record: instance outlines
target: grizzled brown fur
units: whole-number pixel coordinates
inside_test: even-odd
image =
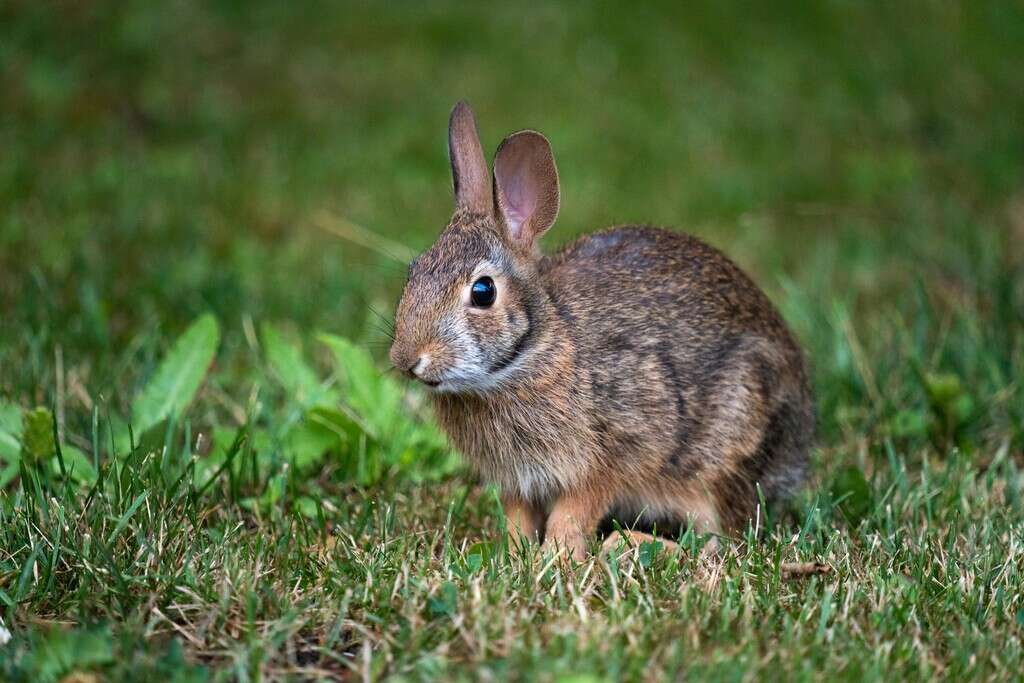
[[[756,513],[758,485],[768,501],[786,496],[802,482],[814,424],[812,398],[801,350],[770,301],[730,259],[692,236],[647,227],[624,226],[585,236],[556,254],[543,256],[536,241],[553,223],[558,209],[558,179],[549,145],[540,134],[525,130],[506,139],[496,155],[493,188],[470,110],[461,102],[452,113],[450,148],[458,209],[435,244],[413,262],[397,314],[392,363],[429,386],[440,424],[483,479],[499,485],[512,528],[525,536],[554,541],[580,557],[601,520],[612,515],[623,523],[694,524],[700,531],[739,532]],[[474,280],[491,277],[498,294],[492,306],[473,306],[469,292]]]

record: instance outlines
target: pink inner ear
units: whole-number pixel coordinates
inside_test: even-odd
[[[506,222],[514,237],[518,239],[521,235],[521,230],[534,211],[536,202],[536,193],[533,189],[524,169],[516,168],[502,186],[501,190],[503,197],[503,212]]]
[[[497,191],[497,203],[511,238],[526,246],[532,247],[539,236],[554,222],[558,209],[558,177],[548,142],[542,135],[533,131],[521,131],[506,138],[499,147],[494,163],[494,185]]]

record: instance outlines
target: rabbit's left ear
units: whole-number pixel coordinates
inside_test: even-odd
[[[480,141],[473,111],[466,102],[460,101],[454,107],[449,120],[449,156],[451,165],[455,198],[457,207],[479,214],[489,214],[493,206],[492,188],[489,171]]]
[[[511,238],[516,242],[530,249],[534,247],[538,238],[554,223],[558,213],[560,193],[557,170],[549,141],[542,135],[534,131],[521,131],[506,138],[498,148],[494,162],[494,178],[495,196],[499,217],[503,219]]]

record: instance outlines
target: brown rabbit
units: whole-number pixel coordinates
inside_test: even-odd
[[[559,177],[547,138],[531,130],[507,136],[496,152],[492,182],[470,107],[459,102],[450,118],[449,146],[456,202],[454,217],[433,246],[413,261],[398,309],[391,359],[395,367],[428,386],[441,426],[485,481],[499,485],[511,531],[569,549],[577,559],[586,555],[587,540],[607,516],[629,523],[692,524],[699,532],[740,532],[756,513],[760,491],[768,501],[786,496],[803,480],[814,424],[812,397],[800,348],[766,295],[726,256],[693,237],[650,227],[621,226],[583,237],[551,257],[541,254],[537,241],[554,223],[559,207]]]

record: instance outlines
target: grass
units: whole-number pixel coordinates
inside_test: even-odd
[[[1024,128],[1023,13],[1013,3],[776,3],[756,9],[727,3],[514,7],[507,4],[151,3],[37,3],[16,1],[0,8],[0,534],[0,681],[361,679],[545,680],[1014,678],[1024,666]],[[443,127],[452,102],[463,97],[474,103],[489,150],[510,130],[535,126],[552,138],[563,182],[563,209],[547,248],[612,222],[639,221],[680,226],[725,249],[763,284],[800,337],[812,359],[820,420],[811,480],[800,497],[712,559],[700,554],[704,539],[687,535],[678,554],[645,546],[568,569],[546,557],[512,558],[500,542],[502,518],[493,492],[473,485],[432,424],[419,393],[384,371],[385,324],[402,284],[405,255],[429,245],[451,210]],[[788,562],[824,563],[828,573],[793,577],[780,568]]]

